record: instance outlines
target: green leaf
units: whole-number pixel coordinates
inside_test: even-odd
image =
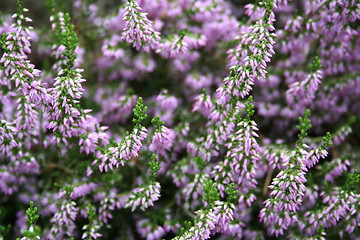
[[[133,108],[134,117],[132,121],[136,124],[138,124],[140,125],[143,120],[147,118],[147,113],[146,115],[147,107],[143,105],[143,101],[141,97],[139,97],[139,98],[134,109]]]
[[[39,215],[37,213],[37,209],[34,205],[33,201],[30,201],[29,207],[26,211],[26,217],[27,215],[26,221],[29,226],[34,225],[34,224],[37,220],[39,217]]]

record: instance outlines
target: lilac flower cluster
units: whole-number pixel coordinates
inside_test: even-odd
[[[126,40],[127,42],[132,43],[134,47],[138,50],[142,47],[148,51],[155,48],[156,49],[160,39],[159,32],[155,31],[151,26],[152,22],[147,18],[146,13],[141,13],[142,9],[141,9],[136,1],[130,0],[127,5],[125,9],[125,13],[123,19],[126,23],[122,35],[122,39]]]
[[[131,206],[131,210],[133,211],[137,208],[139,207],[143,210],[144,210],[150,206],[154,206],[154,201],[158,200],[160,196],[160,184],[157,182],[149,184],[149,185],[134,189],[128,197],[128,198],[124,207],[127,208]]]
[[[359,152],[360,82],[360,3],[355,0],[267,0],[251,1],[215,0],[111,0],[73,1],[48,0],[44,7],[35,3],[25,8],[21,0],[17,0],[17,10],[13,9],[9,0],[3,0],[0,6],[8,6],[14,14],[0,14],[0,239],[145,239],[149,240],[166,239],[358,239],[360,235],[360,177]]]

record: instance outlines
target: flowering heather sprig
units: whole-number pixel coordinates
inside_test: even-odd
[[[26,55],[31,53],[30,45],[30,31],[34,28],[30,27],[27,27],[23,26],[24,21],[25,22],[31,22],[33,21],[29,18],[24,16],[24,13],[29,11],[25,7],[24,9],[22,1],[18,1],[17,4],[17,11],[12,17],[15,21],[10,28],[12,31],[8,33],[7,38],[6,36],[7,43],[4,44],[8,46],[8,50],[11,51],[18,53],[18,57],[22,56],[26,56]]]
[[[52,47],[52,51],[53,55],[56,60],[55,64],[52,67],[54,71],[58,72],[62,69],[73,65],[77,56],[74,53],[77,46],[77,41],[72,40],[77,38],[74,31],[73,27],[70,22],[70,17],[68,13],[59,12],[55,12],[55,7],[52,7],[52,15],[49,20],[52,22],[52,26],[53,36],[55,43]]]
[[[12,150],[18,146],[17,138],[17,134],[18,130],[10,123],[4,120],[0,120],[0,151],[2,156],[9,157],[13,155]]]
[[[81,115],[81,109],[79,105],[79,100],[84,91],[81,83],[85,81],[80,74],[84,70],[79,69],[74,70],[60,70],[59,75],[56,79],[55,77],[54,87],[51,91],[51,93],[54,98],[52,108],[50,112],[50,117],[51,121],[49,123],[48,128],[58,132],[59,139],[57,140],[60,141],[67,142],[66,138],[71,137],[75,135],[75,128],[77,127],[78,121]],[[85,110],[84,113],[86,114],[90,112],[90,110]]]
[[[180,36],[176,35],[172,35],[167,37],[167,38],[164,42],[160,44],[159,48],[157,51],[163,56],[167,58],[176,58],[184,54],[188,51],[188,44],[184,39],[185,35],[186,37],[186,32],[187,31],[183,30]]]
[[[185,199],[185,206],[189,208],[193,208],[199,204],[200,204],[199,200],[202,192],[203,190],[203,186],[208,178],[209,180],[209,175],[205,173],[199,172],[194,176],[193,180],[188,182],[182,189],[182,194]]]
[[[191,168],[194,164],[195,163],[191,162],[189,158],[183,158],[174,164],[170,170],[166,171],[166,175],[172,178],[172,182],[178,187],[183,187],[188,183],[189,179],[189,178],[186,174],[182,174],[192,170],[192,168]],[[188,163],[192,163],[191,164],[190,166],[188,166]]]
[[[304,183],[306,182],[305,173],[307,170],[305,166],[306,145],[302,142],[307,135],[307,132],[311,127],[309,116],[310,116],[310,110],[306,110],[304,117],[299,117],[300,125],[296,126],[300,132],[298,135],[297,147],[290,157],[289,162],[284,164],[285,169],[281,170],[273,180],[271,186],[268,187],[271,189],[271,197],[264,202],[265,207],[260,211],[260,221],[264,222],[269,228],[269,232],[277,237],[284,234],[285,229],[286,230],[297,221],[297,217],[295,214],[299,209],[299,207],[302,203],[302,199],[304,195],[305,189]]]
[[[79,136],[80,138],[79,140],[80,152],[85,152],[88,156],[88,154],[96,152],[96,148],[100,146],[104,146],[108,144],[109,142],[109,134],[104,131],[108,129],[108,127],[106,126],[100,126],[100,125],[97,121],[97,119],[89,115],[86,115],[86,110],[82,111],[83,113],[83,117],[81,117],[78,124],[79,128],[76,132],[75,136]]]
[[[341,189],[336,189],[331,195],[331,196],[323,200],[325,204],[328,203],[328,205],[321,214],[321,223],[323,223],[326,228],[337,225],[337,222],[348,215],[352,215],[356,214],[356,209],[360,208],[355,206],[359,204],[359,195],[353,192],[349,192]],[[355,228],[358,225],[356,224],[350,228]],[[346,230],[351,230],[349,228]]]
[[[56,61],[52,68],[53,68],[54,71],[59,72],[66,63],[66,59],[64,59],[64,57],[63,52],[67,50],[65,46],[61,44],[61,35],[65,35],[66,33],[65,24],[64,13],[62,12],[55,13],[55,8],[53,8],[53,14],[54,15],[50,16],[50,20],[52,23],[51,27],[52,27],[54,38],[58,38],[57,39],[59,45],[55,44],[52,47],[52,52]]]
[[[230,75],[224,79],[225,85],[217,89],[216,93],[219,100],[219,107],[222,108],[230,107],[226,104],[229,100],[231,104],[227,119],[231,122],[234,120],[235,115],[239,113],[243,106],[239,106],[235,98],[239,96],[243,98],[249,95],[255,80],[255,79],[266,76],[266,62],[270,62],[270,58],[274,53],[272,45],[274,44],[273,35],[268,32],[274,30],[273,24],[274,20],[274,15],[272,11],[273,3],[271,0],[267,0],[260,3],[266,8],[266,14],[253,27],[253,34],[249,36],[246,32],[241,35],[242,40],[239,49],[233,51],[238,53],[243,46],[245,46],[250,42],[255,45],[249,51],[243,61],[237,62],[230,68]],[[209,149],[212,145],[211,134],[208,134],[206,140],[206,145],[205,149]],[[208,160],[211,156],[211,151],[205,150],[205,154],[201,154]],[[232,130],[229,130],[226,135],[221,134],[225,140],[230,134]],[[221,126],[221,123],[216,125]],[[204,150],[199,149],[203,152]]]
[[[252,202],[256,199],[253,193],[249,191],[257,184],[254,173],[259,161],[259,152],[260,150],[254,137],[258,135],[253,130],[257,131],[256,123],[251,120],[251,117],[254,113],[252,102],[252,96],[244,106],[238,107],[237,115],[230,111],[228,112],[229,116],[226,117],[219,126],[223,125],[226,130],[226,134],[223,134],[221,130],[219,136],[214,132],[219,144],[225,143],[224,145],[227,149],[225,160],[218,163],[213,169],[212,173],[218,184],[217,185],[219,191],[222,197],[224,195],[224,191],[227,185],[231,182],[235,182],[240,185],[242,196],[239,200],[239,204],[243,204],[245,202],[250,206]],[[241,110],[244,110],[246,115],[245,118],[241,118]],[[253,132],[248,135],[249,131]],[[245,146],[246,148],[246,154],[245,151]]]
[[[22,142],[25,148],[30,149],[32,144],[37,144],[37,138],[39,134],[39,123],[38,112],[36,108],[35,104],[31,103],[31,102],[28,96],[22,96],[18,98],[18,104],[16,116],[16,120],[15,124],[18,131],[18,138],[19,142]]]
[[[288,149],[283,149],[286,147],[280,144],[270,144],[265,146],[262,150],[261,154],[267,161],[269,165],[269,169],[273,170],[274,169],[282,169],[285,163],[289,161],[289,156]]]
[[[74,68],[76,56],[75,51],[78,43],[78,39],[75,33],[74,27],[70,22],[70,16],[66,13],[64,16],[64,21],[60,21],[57,16],[58,23],[53,30],[54,36],[59,45],[63,47],[60,70],[55,80],[53,87],[49,91],[52,97],[52,100],[48,110],[49,112],[49,122],[48,127],[54,131],[53,141],[60,142],[67,144],[70,137],[80,137],[79,141],[80,151],[88,154],[95,151],[97,146],[108,144],[108,135],[104,132],[107,128],[99,125],[95,119],[89,115],[92,110],[82,108],[79,103],[84,90],[81,83],[85,81],[81,75],[82,69]],[[53,13],[56,10],[52,9]]]
[[[145,51],[149,51],[151,49],[156,49],[159,47],[160,37],[160,33],[154,30],[152,26],[152,22],[147,17],[147,13],[143,13],[137,2],[134,0],[128,0],[123,19],[125,23],[125,27],[122,34],[122,39],[131,44],[139,51],[142,47]]]
[[[249,4],[245,5],[245,11],[246,15],[248,15],[252,21],[255,21],[261,18],[265,15],[266,11],[266,9],[261,6],[260,6],[253,4]]]
[[[360,206],[360,195],[357,191],[358,187],[360,183],[360,174],[357,169],[354,173],[348,174],[346,182],[343,188],[337,188],[334,193],[330,196],[323,199],[324,203],[330,202],[328,206],[322,214],[324,218],[322,224],[323,222],[324,227],[328,227],[335,226],[337,222],[341,219],[345,217],[345,229],[348,233],[352,233],[356,227],[358,227],[360,223],[360,216],[359,212]]]
[[[211,233],[216,227],[217,218],[212,207],[216,204],[216,200],[220,197],[217,192],[217,188],[213,186],[213,181],[208,179],[204,182],[203,195],[204,195],[203,199],[207,206],[205,209],[202,209],[195,212],[196,217],[192,225],[190,221],[186,224],[188,229],[181,228],[180,236],[174,238],[173,240],[192,239],[206,239],[210,238]]]
[[[233,181],[240,185],[241,192],[245,194],[249,192],[248,191],[256,186],[257,182],[255,178],[257,168],[260,157],[260,148],[256,140],[257,137],[259,137],[256,132],[258,129],[256,123],[251,118],[255,111],[253,110],[254,106],[252,103],[252,96],[250,96],[247,103],[245,105],[245,109],[246,118],[241,118],[238,114],[235,134],[231,138],[230,142],[225,144],[228,149],[226,157],[230,159],[231,173],[232,173]]]
[[[197,140],[200,142],[197,150],[200,156],[204,158],[206,161],[210,161],[212,156],[218,156],[221,145],[225,143],[231,135],[235,127],[235,115],[241,111],[243,107],[242,103],[238,103],[230,106],[229,104],[225,107],[221,105],[217,104],[213,109],[209,116],[210,120],[207,125],[208,129],[205,136]]]
[[[138,208],[139,208],[143,211],[147,208],[154,205],[154,202],[158,200],[160,197],[160,183],[151,181],[150,183],[134,189],[129,195],[128,199],[127,199],[124,207],[127,208],[131,208],[131,211],[133,211]]]
[[[154,222],[149,219],[148,219],[144,218],[146,219],[141,219],[138,221],[136,223],[137,230],[140,234],[142,238],[146,238],[146,240],[148,240],[161,239],[167,232],[171,231],[171,226],[167,226],[169,225],[166,223],[163,224],[165,225],[160,225],[154,224]]]
[[[332,145],[331,138],[332,140],[332,137],[330,133],[328,131],[327,134],[324,138],[323,136],[323,141],[322,145],[315,149],[309,151],[306,157],[306,166],[309,170],[311,168],[318,163],[319,159],[325,159],[328,154],[327,150],[325,149]]]
[[[360,208],[360,197],[356,190],[360,181],[360,174],[356,171],[353,173],[347,175],[345,184],[342,188],[338,187],[332,187],[326,186],[327,190],[321,193],[322,198],[322,203],[320,207],[313,209],[311,209],[304,214],[304,218],[300,224],[301,229],[304,229],[308,236],[312,236],[321,225],[326,229],[333,228],[338,228],[339,230],[337,233],[339,237],[343,238],[346,233],[351,235],[360,223],[360,215],[358,212]]]
[[[30,101],[37,105],[41,102],[46,105],[50,101],[50,97],[47,92],[47,91],[42,85],[41,80],[36,80],[40,75],[40,71],[34,68],[36,67],[26,58],[31,52],[30,45],[31,47],[30,39],[32,27],[24,27],[24,23],[33,21],[29,18],[24,16],[24,12],[29,11],[22,6],[22,2],[18,0],[18,11],[12,16],[15,20],[11,27],[11,31],[7,34],[5,44],[3,42],[4,52],[0,60],[0,62],[4,67],[2,75],[15,83],[15,87],[21,92],[23,96],[28,96]]]
[[[318,89],[321,81],[323,77],[323,73],[320,69],[322,68],[319,57],[315,57],[311,67],[313,71],[302,81],[291,83],[286,93],[286,98],[288,105],[294,107],[299,108],[308,106],[312,102],[315,97],[315,93]]]
[[[35,226],[35,222],[38,220],[39,216],[37,213],[37,207],[35,207],[33,202],[31,201],[29,205],[30,205],[28,209],[26,211],[26,222],[28,226],[28,229],[22,231],[23,237],[19,240],[38,240],[42,238],[40,238],[41,230],[39,226]]]
[[[63,199],[60,203],[60,207],[56,213],[54,215],[50,221],[53,224],[49,232],[48,239],[56,239],[73,236],[74,231],[76,227],[75,225],[75,221],[78,211],[78,207],[77,209],[76,204],[74,201],[70,200],[66,198],[67,199]],[[59,198],[60,201],[63,198]]]
[[[73,191],[71,192],[70,197],[72,199],[74,199],[85,196],[86,195],[93,191],[95,188],[96,190],[96,184],[91,182],[90,183],[86,183],[73,187]]]
[[[322,221],[317,221],[321,219],[321,209],[312,209],[311,211],[307,211],[302,218],[298,223],[300,230],[308,236],[313,236],[318,228],[321,226],[320,223]]]
[[[349,156],[344,156],[346,157],[336,158],[334,159],[329,162],[327,162],[319,167],[319,170],[323,173],[325,173],[325,181],[328,182],[334,182],[337,177],[342,175],[343,173],[348,171],[350,166]]]
[[[165,122],[161,121],[159,117],[154,117],[156,118],[152,119],[152,123],[156,126],[156,129],[154,135],[152,139],[152,143],[150,145],[148,150],[153,151],[160,155],[164,156],[166,151],[171,149],[173,145],[176,136],[174,131],[164,126]]]
[[[194,223],[188,222],[186,224],[187,229],[181,228],[180,236],[173,238],[173,240],[192,239],[192,240],[199,239],[203,240],[205,239],[209,239],[211,235],[217,232],[223,232],[229,222],[233,220],[233,212],[235,208],[232,202],[237,192],[231,191],[227,191],[229,194],[229,201],[225,202],[219,201],[219,195],[216,185],[212,180],[209,179],[205,181],[203,189],[203,200],[207,208],[199,210],[195,212],[196,216]],[[234,186],[232,185],[232,191]]]
[[[191,226],[190,228],[186,230],[182,230],[182,231],[181,235],[174,238],[172,239],[175,240],[182,240],[189,239],[193,240],[197,239],[202,240],[209,239],[211,234],[211,231],[216,227],[215,224],[217,220],[215,215],[213,212],[209,211],[199,210],[200,211],[196,211],[196,218],[192,227],[190,222],[190,224],[187,224]]]
[[[52,68],[57,72],[63,69],[70,69],[74,66],[77,55],[75,51],[78,46],[78,39],[71,21],[69,13],[65,13],[57,11],[55,7],[55,0],[48,0],[47,3],[51,13],[50,19],[51,23],[52,32],[52,36],[55,42],[52,47],[52,53],[57,61],[56,61]]]
[[[231,223],[234,221],[234,217],[235,205],[238,201],[238,190],[235,190],[235,183],[230,183],[232,184],[229,184],[225,191],[226,191],[227,195],[227,201],[216,201],[215,203],[214,212],[218,218],[218,220],[216,224],[216,231],[221,233],[225,233],[229,235],[233,235],[237,231],[232,231],[231,227]]]
[[[346,233],[351,234],[358,230],[360,222],[360,212],[359,214],[360,208],[360,203],[359,198],[360,200],[360,195],[358,194],[353,194],[354,201],[352,198],[350,203],[351,205],[347,215],[345,216],[343,220],[339,226],[340,227],[344,226],[345,230],[340,231],[340,234],[338,235],[342,236],[345,235],[345,232],[348,232]]]
[[[133,121],[135,125],[132,132],[127,134],[124,139],[120,143],[101,150],[99,154],[97,159],[93,162],[93,165],[98,164],[100,171],[108,171],[108,168],[112,170],[120,166],[120,165],[124,166],[125,162],[130,160],[132,158],[138,157],[140,149],[143,146],[141,141],[147,138],[147,129],[141,125],[142,121],[148,117],[146,113],[147,107],[143,105],[143,101],[140,96],[133,111],[134,115]]]
[[[350,118],[346,124],[345,124],[333,134],[333,142],[335,146],[341,145],[344,141],[346,137],[352,133],[352,129],[351,125],[352,125],[356,122],[356,118],[354,116]]]
[[[82,230],[86,230],[85,231],[82,236],[82,239],[92,240],[95,239],[102,237],[102,235],[99,231],[102,225],[98,220],[96,216],[96,214],[94,206],[90,205],[88,206],[89,210],[87,212],[88,219],[89,223],[83,226]]]
[[[110,192],[109,196],[105,196],[101,199],[97,217],[100,223],[103,223],[108,224],[110,219],[112,219],[113,218],[112,211],[114,211],[117,206],[116,203],[116,197],[114,193],[112,192]]]
[[[0,145],[1,155],[4,160],[0,167],[1,168],[0,175],[0,191],[7,195],[11,195],[18,192],[20,185],[26,184],[24,176],[28,175],[28,176],[39,173],[39,164],[33,156],[24,148],[23,144],[24,142],[19,140],[20,135],[18,130],[5,120],[0,120],[0,131],[1,135],[0,140]],[[22,136],[27,132],[21,132]]]
[[[273,49],[275,34],[270,32],[275,30],[273,23],[275,20],[275,16],[272,10],[274,6],[273,0],[265,0],[259,3],[265,10],[265,14],[253,25],[249,29],[249,30],[240,34],[240,44],[234,49],[230,51],[233,64],[230,68],[230,75],[224,79],[225,86],[219,90],[222,94],[234,96],[240,96],[242,99],[249,95],[255,80],[261,78],[265,78],[267,73],[266,69],[267,63],[271,61],[271,57],[275,53]],[[242,55],[242,59],[238,59],[238,55]]]
[[[147,137],[147,129],[141,126],[139,126],[134,128],[133,132],[127,135],[124,140],[120,142],[116,147],[110,147],[100,154],[98,162],[102,161],[99,166],[100,171],[107,171],[109,167],[111,170],[125,164],[125,161],[127,161],[134,157],[138,157],[140,149],[142,145],[141,141]]]
[[[302,239],[357,239],[359,234],[360,208],[358,162],[359,123],[353,121],[360,113],[360,28],[360,4],[355,0],[268,0],[254,1],[212,0],[126,0],[119,4],[111,0],[95,1],[76,0],[63,3],[56,0],[47,0],[51,18],[47,25],[34,13],[36,31],[31,30],[20,0],[15,16],[0,15],[0,239],[108,239],[143,239],[152,240],[172,237],[176,239],[258,239],[279,238]],[[312,110],[312,131],[306,136],[310,126],[309,111],[300,120],[298,140],[292,122],[308,108]],[[139,96],[146,97],[152,119],[146,119],[147,110]],[[36,200],[39,214],[32,204],[25,215],[26,204]],[[327,129],[335,136],[321,136]],[[2,0],[0,6],[7,6],[9,0]],[[54,186],[63,186],[60,193]],[[26,215],[32,221],[26,224]],[[80,62],[85,71],[78,69]],[[328,150],[332,140],[335,144]]]
[[[214,107],[214,105],[211,100],[210,96],[207,93],[206,95],[206,90],[203,90],[203,93],[197,96],[193,105],[192,112],[199,111],[203,116],[208,117],[209,117]]]

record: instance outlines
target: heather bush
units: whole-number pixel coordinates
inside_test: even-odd
[[[356,119],[360,117],[360,3],[355,0],[264,0],[253,1],[209,0],[75,0],[17,1],[3,0],[0,6],[0,239],[34,240],[39,239],[195,239],[360,239],[360,149],[360,126]]]

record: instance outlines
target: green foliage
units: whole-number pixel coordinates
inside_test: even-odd
[[[298,141],[301,142],[306,138],[308,133],[307,133],[310,128],[312,127],[310,119],[310,114],[311,112],[308,108],[305,112],[304,117],[299,117],[299,121],[300,123],[297,127],[297,129],[301,132],[298,135]]]
[[[252,96],[249,96],[248,100],[245,104],[245,111],[247,120],[250,120],[251,116],[255,113],[254,106],[253,102],[252,104],[253,98]]]
[[[180,236],[182,235],[188,230],[192,227],[192,222],[190,221],[185,221],[184,223],[184,227],[181,227],[180,230]]]
[[[45,5],[45,7],[49,9],[52,13],[55,13],[55,4],[54,0],[46,0]]]
[[[58,183],[54,183],[54,187],[55,186],[63,190],[64,192],[65,190],[65,195],[68,199],[70,198],[70,194],[73,192],[74,186],[70,185],[67,185],[63,186]]]
[[[311,68],[313,72],[316,72],[317,71],[323,67],[321,64],[320,58],[317,56],[316,55],[312,63]]]
[[[64,19],[62,24],[59,12],[56,12],[55,4],[53,0],[49,0],[47,3],[48,8],[51,10],[54,21],[56,27],[53,31],[53,37],[55,41],[57,46],[64,46],[65,48],[64,52],[62,53],[67,60],[66,65],[62,66],[64,70],[69,70],[73,68],[77,55],[75,54],[75,50],[78,45],[78,38],[73,25],[71,23],[71,19],[70,14],[66,12],[63,17]]]
[[[6,35],[4,32],[1,36],[0,34],[0,48],[6,51],[6,44],[5,46],[6,39]]]
[[[235,183],[231,183],[225,190],[228,195],[227,200],[230,204],[231,203],[235,204],[238,200],[239,199],[238,194],[238,190],[233,189],[235,188]]]
[[[347,179],[345,184],[343,188],[347,191],[349,192],[356,191],[360,186],[360,174],[358,170],[356,170],[352,173],[347,175]]]
[[[330,146],[332,145],[331,138],[332,140],[332,135],[328,132],[327,132],[325,137],[323,137],[323,143],[321,147],[324,149],[325,149]]]
[[[323,227],[322,223],[318,228],[316,232],[316,235],[311,239],[317,240],[321,240],[325,239],[324,236],[326,235],[325,230]]]
[[[146,119],[147,117],[146,110],[147,112],[147,107],[143,105],[143,100],[140,96],[139,98],[134,109],[133,110],[134,116],[133,120],[132,120],[135,124],[140,125],[142,121]]]
[[[356,118],[357,117],[354,116],[350,117],[350,118],[348,122],[349,125],[351,125],[355,123],[356,122]]]
[[[160,130],[165,123],[159,119],[161,118],[157,116],[156,117],[152,119],[151,123],[155,125],[157,130]]]
[[[87,213],[89,221],[90,222],[91,222],[95,219],[96,219],[97,212],[96,214],[95,207],[93,205],[89,204],[88,203],[88,207],[89,211],[88,209]]]
[[[260,4],[258,5],[265,8],[266,12],[263,18],[264,19],[268,19],[271,11],[272,11],[274,2],[273,0],[265,0],[261,1],[257,4]]]
[[[157,175],[157,173],[160,169],[159,163],[156,159],[156,154],[152,154],[151,157],[151,162],[149,162],[151,177],[152,181],[154,181],[156,179]]]
[[[211,207],[215,202],[215,201],[219,200],[220,195],[218,192],[216,185],[213,181],[209,179],[210,180],[206,180],[204,185],[203,188],[204,193],[203,198],[203,199],[208,205],[208,207]]]
[[[39,217],[39,215],[37,213],[37,208],[35,207],[33,202],[31,201],[29,205],[30,205],[28,209],[26,210],[26,214],[27,218],[26,219],[27,225],[30,227],[26,230],[23,230],[22,232],[25,239],[30,240],[36,240],[40,239],[40,235],[41,231],[40,227],[34,225],[37,220]]]
[[[205,167],[206,162],[202,157],[198,156],[197,155],[194,159],[195,163],[196,163],[198,168],[201,170]]]
[[[18,0],[17,3],[17,13],[19,16],[23,14],[24,10],[23,5],[23,1],[22,0]]]
[[[207,95],[207,91],[204,87],[201,92],[205,97]]]
[[[34,205],[33,201],[30,201],[29,207],[26,211],[26,217],[27,215],[26,221],[29,226],[33,225],[37,220],[39,217],[39,215],[37,213],[37,209]]]
[[[0,225],[0,239],[6,239],[6,235],[7,236],[9,235],[11,231],[11,227],[13,227],[9,224],[5,225]]]
[[[78,39],[74,29],[74,27],[71,23],[71,19],[69,13],[65,13],[64,17],[65,21],[65,32],[60,34],[61,38],[61,43],[66,47],[66,51],[62,54],[69,59],[68,66],[69,68],[72,67],[76,58],[75,50],[78,44]]]

